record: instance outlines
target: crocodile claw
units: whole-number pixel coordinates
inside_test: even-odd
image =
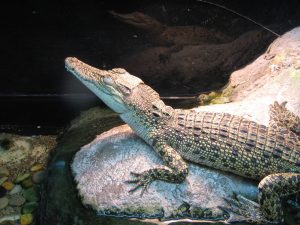
[[[129,193],[133,193],[134,192],[139,188],[141,187],[142,189],[140,196],[142,197],[145,191],[148,191],[148,188],[150,184],[152,181],[152,179],[147,172],[141,173],[130,172],[132,173],[130,174],[136,178],[134,179],[125,181],[126,183],[135,184],[137,184],[133,188],[129,190]]]
[[[224,198],[224,199],[228,206],[224,207],[220,207],[221,209],[225,211],[229,214],[229,218],[226,221],[226,223],[230,223],[243,222],[261,224],[267,224],[271,221],[267,221],[263,216],[260,211],[259,204],[248,199],[241,195],[237,195],[232,198]]]

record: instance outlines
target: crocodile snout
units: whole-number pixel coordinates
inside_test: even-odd
[[[80,61],[76,58],[74,57],[67,57],[65,60],[65,65],[67,68],[68,69],[72,69],[74,70]]]

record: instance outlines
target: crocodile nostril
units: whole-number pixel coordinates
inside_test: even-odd
[[[78,63],[78,59],[74,57],[67,57],[65,60],[65,64],[67,65],[69,69],[74,69],[77,63]]]

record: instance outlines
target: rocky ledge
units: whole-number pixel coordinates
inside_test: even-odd
[[[100,135],[91,143],[85,146],[76,154],[72,167],[79,192],[82,197],[83,203],[90,206],[102,215],[130,216],[142,218],[161,218],[165,219],[190,217],[188,218],[215,219],[225,219],[226,213],[219,209],[220,206],[226,207],[225,198],[230,198],[234,192],[255,199],[257,192],[255,184],[239,177],[221,173],[217,171],[191,164],[189,167],[190,172],[185,182],[178,184],[173,184],[160,181],[153,182],[145,193],[141,196],[140,190],[133,193],[128,193],[132,186],[125,181],[131,179],[130,172],[140,172],[158,166],[163,165],[163,161],[159,158],[155,151],[134,133],[129,126],[124,125],[112,129]]]

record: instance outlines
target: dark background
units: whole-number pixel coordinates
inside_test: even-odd
[[[144,39],[142,33],[133,27],[127,26],[113,18],[107,11],[112,10],[122,13],[129,13],[135,11],[139,11],[152,16],[164,23],[170,25],[200,25],[210,27],[231,35],[238,35],[258,26],[229,12],[211,5],[195,1],[175,1],[125,0],[121,1],[81,0],[12,0],[1,4],[0,24],[1,28],[0,40],[1,44],[0,89],[0,132],[11,132],[41,134],[56,133],[81,111],[95,105],[102,104],[79,82],[65,71],[64,60],[67,56],[76,56],[92,65],[109,69],[117,66],[116,59],[126,53],[133,51],[147,44]],[[255,0],[251,1],[233,0],[210,0],[214,2],[223,5],[267,26],[280,34],[300,25],[300,4],[298,0]],[[138,38],[133,36],[138,33]]]

